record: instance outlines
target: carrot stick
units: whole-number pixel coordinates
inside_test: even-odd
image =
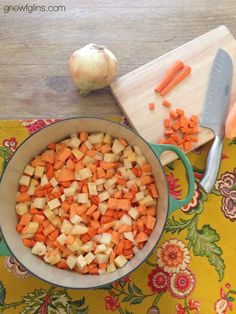
[[[185,79],[191,72],[191,67],[187,66],[184,66],[184,67],[179,74],[177,74],[175,78],[173,78],[165,88],[161,90],[160,94],[163,96],[167,95],[174,87]]]
[[[184,68],[184,65],[182,61],[176,61],[167,71],[159,84],[155,89],[156,92],[160,93],[172,80],[177,73]]]

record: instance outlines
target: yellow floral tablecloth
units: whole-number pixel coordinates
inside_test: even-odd
[[[196,181],[194,198],[189,205],[173,213],[168,219],[163,236],[151,257],[129,276],[121,281],[100,289],[79,291],[59,288],[48,284],[30,275],[13,257],[9,256],[1,235],[0,240],[0,313],[22,313],[26,314],[41,313],[74,313],[83,314],[87,313],[96,314],[108,313],[137,314],[175,314],[185,314],[189,313],[212,314],[236,313],[236,147],[236,138],[232,141],[225,141],[220,172],[214,190],[208,196],[200,191],[197,184],[202,175],[209,144],[188,155],[194,170]],[[24,139],[32,133],[48,124],[52,123],[56,120],[26,120],[22,121],[0,121],[0,170],[4,169],[9,158]],[[177,161],[165,167],[171,195],[179,199],[187,186],[181,162]],[[125,123],[120,117],[111,117],[111,119]]]

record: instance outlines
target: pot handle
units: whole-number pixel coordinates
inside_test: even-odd
[[[186,205],[192,200],[194,193],[194,176],[192,168],[190,163],[184,152],[180,149],[175,146],[166,144],[164,145],[158,144],[153,144],[151,143],[150,145],[153,150],[158,157],[160,158],[161,154],[165,151],[172,151],[176,153],[183,163],[185,167],[187,175],[188,181],[188,192],[187,196],[183,199],[182,200],[178,200],[174,199],[170,194],[169,197],[169,214],[177,209]]]

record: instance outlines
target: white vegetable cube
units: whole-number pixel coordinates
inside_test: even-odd
[[[54,177],[49,180],[51,181],[49,181],[52,186],[55,187],[58,185],[58,182],[55,177]]]
[[[79,173],[82,180],[84,180],[93,176],[91,170],[88,168],[84,168],[80,170],[79,169]]]
[[[132,164],[130,160],[126,159],[124,159],[124,165],[126,169],[131,169],[132,168]]]
[[[33,233],[21,233],[21,238],[24,239],[28,239],[33,238],[35,234]]]
[[[108,208],[108,203],[106,202],[100,202],[98,205],[98,209],[101,214],[104,215]]]
[[[95,255],[93,253],[89,252],[90,253],[87,253],[84,257],[85,262],[88,264],[89,264],[95,259]]]
[[[106,191],[104,192],[103,192],[98,195],[100,203],[101,202],[102,202],[110,198],[110,194]]]
[[[24,170],[24,174],[26,174],[30,176],[33,176],[35,169],[35,168],[30,165],[27,165]]]
[[[49,207],[51,209],[53,209],[59,207],[61,204],[59,200],[59,199],[56,198],[51,200],[47,203]]]
[[[107,248],[105,244],[101,244],[97,246],[95,250],[95,253],[101,253],[105,252]]]
[[[114,263],[113,262],[109,264],[107,268],[107,272],[110,273],[116,271],[116,267]]]
[[[138,192],[135,194],[135,197],[136,201],[139,201],[143,199],[144,197],[144,192],[142,191]]]
[[[34,185],[30,185],[27,192],[28,195],[33,196],[35,192],[35,186]]]
[[[66,262],[69,268],[72,269],[75,267],[76,263],[77,257],[73,255],[70,255],[66,260]]]
[[[104,138],[104,134],[102,133],[95,133],[93,134],[92,134],[88,136],[88,140],[93,144],[102,143]]]
[[[116,155],[112,153],[105,153],[104,156],[103,160],[106,162],[111,162],[111,163],[115,162]]]
[[[124,255],[120,255],[118,256],[114,259],[114,261],[115,265],[120,268],[124,266],[128,261],[125,257]]]
[[[136,157],[136,161],[139,166],[141,166],[146,163],[147,163],[147,162],[146,158],[142,155],[140,155]]]
[[[100,240],[100,243],[108,245],[110,245],[112,239],[112,235],[109,233],[103,233]]]
[[[41,166],[37,166],[36,165],[35,170],[34,176],[38,178],[42,178],[43,175],[45,170],[45,167]]]
[[[137,155],[141,155],[142,154],[141,149],[137,146],[135,146],[133,147],[135,152]]]
[[[132,206],[128,212],[128,213],[135,221],[140,215],[140,214],[138,210],[135,208],[133,207]]]
[[[39,182],[37,179],[33,178],[32,178],[30,182],[30,185],[36,186],[40,183]]]
[[[125,232],[123,233],[125,238],[130,241],[133,242],[134,239],[133,234],[132,232]]]
[[[84,143],[88,149],[91,150],[93,147],[92,143],[88,140]]]
[[[82,204],[84,204],[88,203],[88,194],[86,193],[78,193],[77,197],[77,201]]]
[[[36,242],[32,248],[31,252],[33,252],[31,253],[39,256],[45,255],[47,250],[46,251],[46,247],[44,243],[42,242]]]
[[[19,180],[19,183],[20,185],[28,187],[30,183],[30,177],[25,175],[22,175]]]
[[[127,160],[129,160],[131,162],[136,162],[136,154],[133,152],[131,153],[127,156]]]
[[[81,270],[87,265],[86,261],[83,256],[84,255],[79,255],[79,257],[77,257],[76,262],[76,264],[79,268]]]
[[[83,164],[88,165],[88,164],[92,164],[96,163],[96,159],[93,157],[88,156],[86,155],[83,159],[83,161],[82,159]]]
[[[33,207],[40,209],[43,209],[45,206],[46,202],[46,198],[35,198],[33,203]]]
[[[103,142],[106,144],[111,144],[112,142],[112,138],[110,134],[105,134],[104,139],[103,137]]]
[[[78,148],[74,148],[72,151],[73,156],[74,155],[77,160],[80,160],[84,155]]]
[[[133,152],[133,150],[131,146],[130,145],[128,146],[124,149],[123,154],[125,158],[128,157],[129,154]]]
[[[77,137],[72,137],[72,139],[68,142],[68,146],[72,148],[78,148],[81,142],[79,138]]]
[[[80,225],[74,225],[70,233],[72,235],[80,235],[88,232],[88,228],[86,226]]]
[[[80,251],[82,243],[82,241],[78,238],[76,238],[74,242],[71,244],[66,246],[73,252],[78,251]]]
[[[39,223],[35,222],[29,222],[27,226],[26,227],[25,233],[28,234],[34,234],[37,230],[39,226]]]
[[[40,185],[43,186],[49,184],[49,182],[46,175],[44,174],[41,179]]]
[[[93,157],[97,160],[101,160],[99,161],[103,160],[103,154],[99,152],[97,152],[97,154]]]
[[[120,140],[115,139],[112,146],[112,152],[116,155],[118,154],[126,148],[118,141]]]
[[[119,167],[118,169],[121,173],[123,177],[127,180],[129,179],[129,177],[127,169],[124,167]]]
[[[83,221],[83,218],[80,216],[76,214],[74,215],[71,217],[70,216],[70,221],[74,224],[78,224]]]
[[[94,242],[99,243],[102,235],[100,234],[96,234],[92,239]]]
[[[59,250],[55,249],[53,252],[49,252],[45,254],[44,259],[46,262],[52,264],[50,265],[54,265],[61,261],[61,254]]]
[[[44,215],[50,220],[51,220],[55,217],[55,213],[49,208],[46,208],[44,211]]]
[[[98,254],[95,254],[96,259],[99,264],[106,263],[108,263],[109,258],[108,255],[100,253],[96,253]]]
[[[15,206],[16,212],[18,215],[22,215],[28,212],[28,208],[27,204],[23,203],[20,203]]]
[[[120,219],[120,225],[124,224],[131,225],[132,225],[132,221],[131,217],[125,214],[126,215],[123,215]]]
[[[80,175],[79,172],[80,171],[74,171],[74,180],[76,180],[78,181],[82,180]]]
[[[111,252],[112,254],[113,249],[111,247],[107,247],[106,251],[104,253],[109,256],[110,256]]]
[[[64,194],[63,193],[60,197],[61,201],[64,202],[66,198],[66,195]]]
[[[108,179],[104,185],[106,189],[108,189],[115,184],[118,180],[118,178],[117,177],[113,177],[110,179]]]
[[[84,252],[88,252],[92,251],[94,247],[94,243],[91,241],[86,242],[85,244],[81,245],[80,250]]]
[[[101,179],[97,179],[95,182],[96,185],[101,185],[105,183],[106,181],[106,179],[104,178],[99,178]]]
[[[64,220],[63,223],[62,222],[60,229],[62,234],[63,233],[67,235],[70,234],[70,233],[73,228],[73,226],[68,220]]]
[[[76,192],[77,188],[75,186],[71,186],[67,188],[64,188],[64,192],[65,196],[73,196]]]
[[[148,206],[155,206],[156,202],[155,201],[150,194],[144,197],[144,198],[139,201],[140,206],[141,205]]]
[[[67,237],[65,234],[61,233],[57,238],[57,241],[62,245],[64,245],[66,241]]]
[[[94,182],[88,182],[88,185],[89,195],[97,195],[98,194],[97,189],[96,183]]]

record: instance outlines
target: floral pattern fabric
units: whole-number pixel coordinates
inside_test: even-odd
[[[129,276],[119,281],[99,289],[87,290],[71,290],[53,286],[36,278],[25,270],[8,252],[0,232],[0,313],[46,314],[67,313],[76,314],[96,313],[149,314],[215,314],[236,313],[236,235],[235,231],[236,217],[236,139],[229,141],[225,140],[221,166],[217,181],[213,190],[208,196],[199,187],[198,183],[202,177],[209,144],[205,145],[188,155],[194,171],[195,181],[194,197],[190,203],[176,211],[168,218],[163,235],[153,253],[142,265]],[[46,120],[0,121],[0,176],[10,158],[20,144],[31,134],[43,127],[57,120],[50,119]],[[165,167],[170,194],[177,199],[181,199],[187,190],[186,178],[180,161],[178,160]],[[119,123],[128,124],[124,117],[109,117]]]

